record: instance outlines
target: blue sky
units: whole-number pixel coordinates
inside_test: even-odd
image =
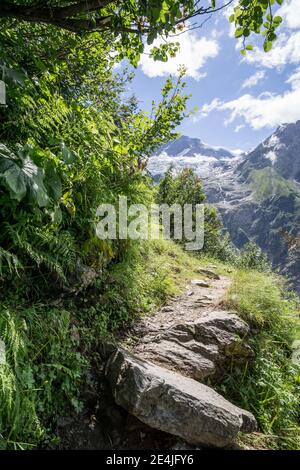
[[[233,35],[233,31],[228,21],[230,10],[217,13],[201,28],[178,36],[171,41],[180,41],[181,48],[175,59],[170,59],[168,63],[154,62],[148,55],[144,54],[131,87],[137,96],[143,109],[148,110],[153,99],[159,100],[161,86],[170,73],[176,74],[177,67],[181,63],[187,67],[187,91],[193,95],[189,103],[190,108],[198,107],[198,112],[193,116],[185,120],[179,129],[181,133],[198,138],[209,144],[233,149],[250,150],[272,133],[279,124],[285,122],[293,122],[300,118],[300,0],[286,0],[279,12],[285,21],[279,31],[279,37],[271,52],[266,55],[261,49],[261,38],[251,38],[251,43],[255,45],[254,51],[248,53],[245,60],[240,53],[240,45]]]

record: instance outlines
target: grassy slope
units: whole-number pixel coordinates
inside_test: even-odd
[[[260,427],[260,433],[249,437],[244,437],[245,441],[257,447],[280,449],[300,449],[299,411],[300,369],[291,363],[291,346],[293,342],[299,335],[299,300],[292,296],[288,298],[283,297],[278,278],[271,274],[266,274],[253,271],[238,271],[234,272],[232,285],[225,300],[225,305],[238,311],[241,316],[251,325],[252,333],[251,343],[255,353],[255,360],[250,366],[243,370],[236,368],[225,379],[221,388],[225,394],[242,406],[253,412],[257,419]]]
[[[197,266],[198,262],[172,243],[156,241],[150,244],[133,244],[124,259],[110,266],[92,288],[77,297],[59,301],[51,299],[45,302],[32,305],[32,301],[26,302],[24,296],[13,291],[5,294],[4,298],[0,303],[0,338],[5,346],[5,361],[0,364],[0,448],[25,449],[35,447],[40,442],[52,440],[57,417],[81,410],[80,390],[89,377],[89,371],[100,359],[97,353],[99,340],[131,322],[138,316],[154,309],[165,302],[168,295],[178,292],[188,278],[192,276]]]
[[[139,316],[166,302],[168,296],[181,290],[189,279],[196,276],[198,266],[214,262],[219,273],[228,273],[228,267],[222,263],[208,258],[199,259],[183,251],[179,246],[167,241],[157,241],[132,246],[125,258],[111,267],[88,292],[78,298],[58,302],[28,305],[17,296],[6,296],[10,301],[2,301],[0,308],[0,337],[4,341],[6,349],[5,363],[0,366],[0,442],[3,448],[31,448],[46,440],[56,441],[53,432],[58,417],[81,409],[80,390],[88,378],[90,369],[101,360],[97,353],[99,338],[110,335]],[[296,372],[289,361],[291,337],[295,302],[283,300],[273,277],[255,272],[239,272],[232,270],[233,284],[226,300],[227,305],[238,310],[243,317],[250,321],[255,330],[253,342],[257,355],[255,363],[245,371],[233,370],[221,386],[224,395],[254,412],[258,419],[262,432],[259,436],[264,445],[274,448],[297,448],[299,444],[299,429],[296,424]]]
[[[299,186],[292,181],[284,178],[278,174],[275,169],[271,167],[267,167],[260,170],[253,170],[250,175],[250,184],[252,191],[253,189],[255,199],[259,202],[272,197],[275,195],[289,197],[287,196],[295,195],[298,202],[300,199]]]

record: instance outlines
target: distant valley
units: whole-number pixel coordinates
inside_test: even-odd
[[[159,153],[150,158],[147,168],[157,182],[171,165],[176,172],[189,166],[202,178],[208,201],[218,207],[225,227],[228,231],[234,244],[239,248],[250,240],[256,242],[272,261],[273,267],[289,277],[294,288],[300,292],[300,120],[298,123],[282,125],[267,139],[248,154],[238,155],[226,149],[210,146],[197,139],[184,136],[162,147]]]

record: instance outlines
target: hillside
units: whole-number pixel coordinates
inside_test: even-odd
[[[207,145],[203,146],[200,140],[181,137],[174,143],[163,147],[158,155],[151,157],[148,168],[155,181],[172,165],[176,172],[185,167],[192,168],[202,178],[208,201],[217,207],[234,244],[239,248],[249,241],[254,241],[267,254],[275,269],[288,276],[296,289],[300,291],[300,261],[299,246],[293,240],[300,232],[300,185],[299,181],[300,161],[300,121],[294,124],[280,126],[275,133],[247,155],[236,156],[226,150],[211,148]]]
[[[102,282],[93,284],[79,297],[73,295],[57,300],[27,304],[19,296],[1,304],[0,317],[1,338],[6,344],[6,367],[0,368],[1,394],[1,447],[11,449],[57,448],[62,449],[173,449],[201,449],[203,445],[248,449],[294,449],[299,447],[299,429],[297,425],[297,368],[291,364],[289,357],[295,333],[297,304],[283,296],[279,281],[275,276],[247,269],[240,269],[209,257],[198,258],[185,252],[173,242],[161,241],[133,246],[122,262],[109,267]],[[167,371],[165,379],[159,386],[162,398],[164,388],[170,387],[169,393],[157,404],[158,393],[148,385],[161,381],[161,366],[189,378],[175,383]],[[119,393],[114,383],[120,366],[119,361],[134,365],[125,370],[137,374],[138,380],[122,380],[123,392]],[[185,426],[185,399],[200,409]],[[198,416],[205,420],[210,432],[202,434]],[[103,377],[105,370],[111,384],[112,392]],[[154,369],[147,370],[149,363],[142,363],[145,359],[154,363]],[[221,427],[216,424],[221,412],[223,416]],[[203,415],[201,407],[204,402],[208,412]],[[258,432],[252,432],[255,428],[254,416],[258,424]],[[152,414],[144,413],[147,407],[151,406]],[[245,431],[234,439],[240,427]],[[238,415],[244,417],[244,425],[237,419]],[[247,334],[247,343],[238,338]],[[160,420],[168,412],[170,420]],[[158,376],[150,382],[148,374]],[[122,352],[124,348],[130,351],[129,356]],[[110,357],[109,368],[103,368]],[[134,408],[129,404],[133,402],[140,405]],[[148,386],[143,390],[145,379]],[[172,405],[173,394],[177,397]]]
[[[202,463],[205,449],[211,466],[213,456],[240,456],[236,450],[300,450],[299,401],[300,369],[299,313],[300,299],[280,273],[288,273],[291,284],[300,291],[300,156],[299,123],[281,125],[274,134],[247,155],[179,134],[183,121],[188,134],[197,135],[198,116],[204,133],[235,144],[237,131],[248,142],[256,142],[256,127],[300,118],[298,54],[285,58],[289,67],[282,73],[252,61],[281,57],[275,51],[291,41],[290,13],[298,12],[293,0],[148,0],[0,0],[0,437],[1,465],[10,468],[15,458],[21,468],[37,459],[39,467],[53,460],[87,464],[90,456],[105,467],[115,464],[136,468],[162,463],[172,467]]]

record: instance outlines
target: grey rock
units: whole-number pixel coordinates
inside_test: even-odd
[[[211,305],[211,300],[207,299],[200,298],[196,299],[193,305],[194,308],[198,308],[200,306],[202,307]]]
[[[235,440],[238,432],[250,432],[256,430],[256,421],[252,414],[230,403],[212,389],[194,380],[141,360],[119,348],[109,359],[106,368],[106,376],[116,403],[144,423],[156,429],[178,436],[190,444],[223,447]]]
[[[169,368],[176,371],[180,371],[184,375],[200,381],[214,374],[216,370],[216,366],[213,359],[217,360],[218,350],[216,346],[204,345],[192,339],[186,343],[175,342],[173,337],[173,341],[160,340],[160,342],[148,344],[144,350],[139,348],[139,356],[144,359]]]
[[[143,359],[150,361],[181,373],[196,380],[201,381],[209,377],[216,379],[223,375],[226,362],[233,357],[242,363],[253,356],[253,352],[245,340],[249,332],[249,326],[235,314],[224,311],[211,311],[195,321],[178,324],[172,327],[146,333],[141,340],[133,349],[134,353]]]
[[[210,287],[209,284],[205,281],[198,279],[193,279],[192,281],[191,279],[191,284],[199,287],[204,287],[206,288]]]
[[[190,296],[194,295],[194,291],[189,291],[185,294],[188,296]]]
[[[199,269],[198,267],[198,272],[210,278],[210,279],[219,280],[220,280],[220,276],[214,271],[210,269],[200,267]]]
[[[174,310],[174,308],[170,306],[163,306],[161,309],[162,312],[173,312]]]
[[[234,313],[221,310],[215,310],[217,311],[212,311],[201,317],[195,324],[196,328],[200,329],[208,326],[226,330],[232,333],[245,336],[249,333],[249,325],[244,321],[240,317]]]
[[[195,329],[195,338],[199,341],[217,344],[219,348],[219,352],[224,354],[226,356],[238,356],[247,358],[252,357],[254,353],[245,340],[249,332],[249,326],[239,317],[236,314],[223,311],[214,311],[202,317],[194,323]]]
[[[86,265],[82,262],[79,259],[76,264],[74,272],[70,276],[68,280],[70,287],[66,287],[66,290],[70,292],[74,292],[76,296],[80,292],[84,290],[92,284],[99,275],[99,271],[98,271],[91,267]]]
[[[208,300],[212,301],[213,300],[213,296],[211,295],[203,295],[202,294],[201,299],[206,300]]]

